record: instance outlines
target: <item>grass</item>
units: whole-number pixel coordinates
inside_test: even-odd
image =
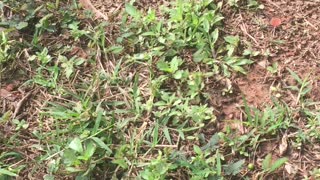
[[[211,84],[218,84],[221,77],[228,79],[234,74],[245,75],[250,64],[254,63],[250,56],[259,56],[258,52],[242,51],[240,37],[228,35],[223,32],[223,17],[220,11],[223,5],[209,0],[203,0],[199,2],[178,0],[160,8],[159,12],[153,9],[140,10],[132,3],[125,4],[121,18],[114,22],[102,23],[92,20],[92,14],[81,11],[76,1],[69,3],[59,1],[36,4],[29,4],[25,1],[14,2],[5,1],[0,5],[3,14],[14,13],[14,18],[2,18],[1,26],[6,27],[2,32],[0,51],[1,75],[2,81],[10,79],[6,74],[17,72],[16,66],[24,64],[17,78],[25,79],[22,88],[31,89],[34,97],[26,106],[29,115],[23,117],[13,116],[14,111],[9,109],[3,113],[0,122],[1,127],[10,131],[0,131],[0,179],[8,179],[20,176],[26,177],[38,174],[46,180],[67,178],[86,179],[134,178],[143,179],[168,179],[172,178],[208,179],[249,178],[256,175],[261,179],[274,176],[290,160],[285,157],[274,157],[271,152],[261,155],[257,154],[262,145],[269,142],[280,142],[283,134],[292,134],[290,140],[298,149],[304,144],[313,142],[320,137],[318,132],[320,116],[315,102],[309,102],[308,95],[311,89],[308,79],[301,79],[294,71],[288,70],[291,75],[297,82],[297,86],[288,86],[287,90],[296,95],[296,106],[291,107],[276,96],[272,105],[262,110],[251,107],[245,100],[242,108],[244,119],[229,120],[218,117],[217,110],[209,103],[211,94]],[[301,114],[300,119],[309,130],[303,131],[297,121],[297,114]],[[244,131],[234,128],[232,124],[241,124]],[[312,176],[319,177],[319,171],[315,168]],[[219,129],[216,124],[225,124],[225,130]],[[268,71],[277,72],[276,66],[271,66]],[[257,162],[258,156],[263,158],[262,164]],[[229,90],[234,87],[224,87]]]

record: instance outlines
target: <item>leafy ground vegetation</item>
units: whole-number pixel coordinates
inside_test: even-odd
[[[0,134],[0,179],[78,179],[265,179],[320,179],[320,111],[319,107],[320,17],[320,1],[284,0],[280,1],[264,0],[230,0],[224,1],[206,0],[138,1],[113,2],[80,0],[59,1],[5,0],[0,2],[0,69],[1,73]]]

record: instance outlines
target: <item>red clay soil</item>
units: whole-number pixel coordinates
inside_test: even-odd
[[[277,75],[272,75],[263,68],[251,68],[247,77],[243,77],[237,80],[242,93],[248,96],[248,101],[252,101],[252,105],[259,106],[269,101],[268,97],[270,93],[269,89],[271,85],[276,86],[283,87],[294,84],[287,70],[288,67],[303,78],[308,76],[312,82],[313,87],[312,99],[319,100],[319,88],[320,69],[319,71],[320,55],[320,1],[309,1],[295,0],[277,1],[265,0],[259,2],[264,5],[264,10],[254,11],[228,8],[224,9],[225,17],[226,34],[227,33],[241,36],[242,43],[263,54],[269,52],[270,56],[261,56],[255,59],[261,66],[269,66],[275,62],[279,63],[279,69]],[[275,18],[281,19],[281,23],[274,26],[272,25]]]
[[[320,1],[316,0],[305,1],[301,0],[261,0],[260,3],[264,5],[264,9],[256,11],[248,11],[247,8],[231,8],[226,6],[222,9],[225,17],[225,33],[235,35],[239,35],[243,45],[261,53],[262,54],[270,54],[254,58],[257,64],[250,68],[247,76],[242,76],[234,79],[233,81],[239,88],[241,92],[246,98],[249,104],[256,107],[261,108],[267,104],[271,104],[271,97],[277,93],[279,100],[285,102],[294,109],[297,105],[297,94],[285,88],[289,86],[297,85],[297,83],[289,73],[288,68],[297,73],[302,79],[306,78],[310,81],[313,88],[308,98],[314,101],[320,101],[320,71],[319,67],[320,63]],[[273,152],[278,158],[285,156],[289,158],[289,163],[286,164],[281,179],[301,179],[308,176],[310,171],[316,167],[319,167],[320,153],[320,146],[316,144],[305,146],[298,150],[291,147],[285,152],[279,152],[279,148],[283,143],[280,142],[283,137],[279,137],[276,141],[263,143],[256,153],[259,158],[263,158],[263,152]],[[241,117],[241,112],[238,107],[242,102],[241,98],[237,98],[238,100],[224,107],[223,111],[227,117]],[[271,66],[274,62],[279,63],[278,72],[273,74],[267,71],[266,67]],[[297,114],[296,123],[301,130],[305,129],[305,123],[302,117]],[[270,91],[273,87],[279,90],[275,92]]]

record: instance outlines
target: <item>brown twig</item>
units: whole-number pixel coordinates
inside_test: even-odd
[[[17,116],[20,112],[23,106],[27,99],[31,96],[33,92],[38,91],[36,90],[34,91],[29,91],[17,104],[14,112],[12,117],[13,119],[17,117]]]
[[[101,18],[107,21],[109,20],[109,17],[105,15],[98,10],[94,7],[90,0],[79,0],[80,4],[82,4],[83,7],[87,9],[92,10],[95,15],[97,18]]]
[[[244,32],[243,33],[253,40],[255,43],[256,44],[258,45],[259,44],[255,38],[253,37],[247,32],[245,24],[244,23],[240,25],[240,29]]]

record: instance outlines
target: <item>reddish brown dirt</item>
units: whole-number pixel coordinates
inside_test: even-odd
[[[240,91],[240,95],[235,102],[224,106],[222,111],[227,117],[232,118],[239,119],[241,115],[241,111],[240,113],[238,106],[242,104],[243,104],[243,100],[241,96],[245,97],[246,101],[252,106],[257,107],[262,107],[262,106],[270,104],[271,101],[270,96],[270,85],[266,83],[265,82],[266,73],[267,73],[265,69],[261,68],[259,65],[255,65],[255,66],[251,68],[249,73],[245,76],[243,77],[239,77],[234,80]]]
[[[247,78],[250,82],[249,86],[241,85],[246,82],[246,78],[241,78],[237,80],[242,93],[248,96],[248,100],[255,106],[259,106],[268,102],[268,92],[271,84],[283,86],[292,85],[293,81],[286,69],[289,68],[303,78],[309,77],[314,87],[319,87],[320,70],[319,72],[320,52],[320,1],[312,1],[306,2],[301,0],[287,1],[277,1],[265,0],[260,2],[266,7],[260,11],[250,11],[238,9],[232,9],[228,8],[224,9],[226,18],[225,24],[227,33],[241,36],[242,43],[246,46],[263,53],[270,52],[270,56],[260,56],[255,60],[268,66],[275,62],[279,63],[278,74],[275,76],[256,68],[251,68]],[[278,18],[282,20],[280,25],[275,28],[269,24],[272,18]],[[318,88],[313,88],[311,96],[314,100],[319,100],[319,92]],[[279,79],[285,79],[281,83]],[[261,93],[256,94],[259,90]]]
[[[279,100],[285,102],[293,108],[297,107],[297,93],[290,91],[285,87],[298,85],[287,70],[288,68],[297,73],[303,79],[307,77],[313,88],[310,94],[306,97],[313,101],[320,101],[320,72],[319,68],[320,62],[320,1],[285,0],[279,1],[273,0],[262,0],[260,1],[264,6],[264,10],[250,11],[246,9],[237,8],[235,9],[225,6],[223,10],[225,18],[225,33],[235,35],[239,35],[244,47],[259,51],[263,54],[269,52],[268,56],[261,55],[254,59],[258,64],[250,68],[247,76],[235,78],[233,81],[239,88],[241,92],[238,94],[243,94],[250,105],[260,108],[266,105],[271,105],[271,98],[275,94],[269,89],[275,86],[278,90]],[[290,143],[288,151],[281,156],[278,151],[282,139],[278,136],[277,140],[264,143],[257,152],[258,160],[266,150],[272,148],[278,157],[287,157],[290,159],[288,164],[284,168],[284,177],[291,179],[296,179],[298,174],[302,176],[310,176],[309,172],[318,165],[316,157],[319,157],[319,150],[315,151],[315,147],[307,146],[300,150],[294,149]],[[238,100],[223,107],[223,112],[229,117],[241,117],[241,112],[238,107],[242,102],[241,98],[235,98]],[[276,62],[279,64],[278,73],[272,74],[265,68]],[[305,120],[297,115],[297,123],[301,129],[304,129]],[[280,25],[274,26],[274,22],[270,22],[272,18],[278,18],[282,21]]]
[[[266,71],[257,65],[253,68],[252,69],[245,78],[239,78],[238,83],[237,83],[241,91],[246,98],[247,102],[252,105],[255,106],[263,105],[269,103],[270,103],[269,87],[268,85],[264,83],[266,72]]]

